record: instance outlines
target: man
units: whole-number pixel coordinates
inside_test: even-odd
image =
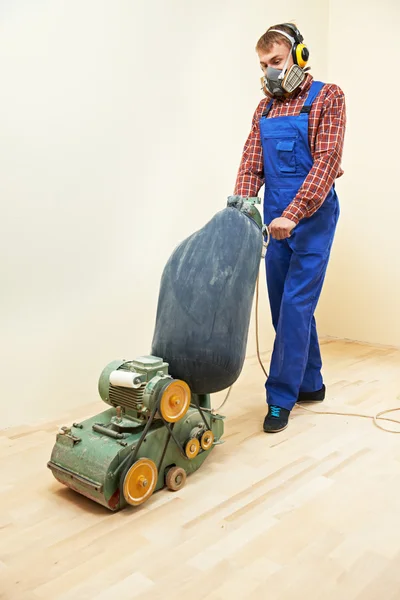
[[[268,411],[264,421],[264,431],[270,433],[280,431],[287,427],[290,413],[296,402],[322,401],[326,395],[321,372],[322,364],[314,315],[323,284],[339,213],[339,207],[334,185],[335,179],[342,175],[341,162],[346,122],[344,94],[338,86],[314,81],[306,68],[309,52],[298,29],[291,23],[270,27],[258,41],[256,49],[264,75],[262,79],[265,98],[261,100],[254,114],[251,131],[246,141],[237,177],[234,194],[245,197],[255,197],[265,182],[264,207],[264,223],[268,226],[271,239],[266,255],[266,273],[272,320],[276,335],[266,387]]]

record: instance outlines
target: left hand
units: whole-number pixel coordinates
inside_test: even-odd
[[[281,240],[285,239],[290,237],[292,231],[296,225],[296,223],[285,217],[280,217],[273,220],[270,224],[268,228],[271,235],[274,239]]]

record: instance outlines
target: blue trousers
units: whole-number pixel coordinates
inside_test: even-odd
[[[330,247],[324,251],[292,251],[290,239],[280,241],[271,239],[266,256],[266,273],[272,321],[276,334],[268,379],[266,383],[267,402],[291,410],[295,404],[300,391],[308,392],[321,389],[323,382],[321,371],[322,363],[314,314],[322,289],[330,254]]]

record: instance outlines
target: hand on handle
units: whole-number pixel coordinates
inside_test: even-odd
[[[297,224],[285,217],[280,217],[273,220],[268,227],[271,237],[278,240],[282,240],[290,237],[292,231]]]

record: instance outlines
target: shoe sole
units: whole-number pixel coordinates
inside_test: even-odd
[[[284,430],[288,427],[288,424],[285,425],[285,426],[280,429],[274,430],[267,430],[267,432],[264,428],[264,433],[269,433],[267,434],[273,433],[271,434],[280,432]]]
[[[320,400],[299,400],[295,403],[298,404],[308,403],[309,404],[320,403],[324,401],[324,399]]]

